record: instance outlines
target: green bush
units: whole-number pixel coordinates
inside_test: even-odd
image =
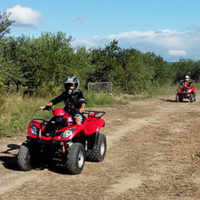
[[[86,101],[86,103],[87,107],[100,106],[110,106],[117,103],[117,102],[112,95],[102,94],[96,94],[92,92],[88,93],[90,92],[85,92],[84,97],[85,95]]]
[[[5,87],[3,78],[0,76],[0,109],[3,104],[5,99]]]
[[[23,98],[22,96],[18,95],[9,95],[11,96],[7,97],[5,102],[2,107],[1,111],[0,120],[0,136],[10,136],[26,130],[30,121],[34,118],[44,118],[48,119],[50,115],[50,113],[44,112],[38,110],[40,106],[45,104],[46,103],[44,99],[36,98],[37,97],[29,98]]]
[[[6,100],[2,107],[0,117],[0,137],[9,136],[15,135],[15,134],[23,132],[24,132],[25,135],[29,122],[34,118],[41,118],[49,120],[52,115],[51,112],[38,110],[41,105],[45,105],[52,97],[45,98],[33,97],[25,97],[15,94],[16,95],[13,94],[6,98]],[[98,106],[103,106],[112,105],[117,102],[115,101],[113,96],[107,95],[102,95],[88,94],[86,91],[85,98],[86,96],[87,106],[85,107]],[[54,107],[64,107],[64,103],[60,103]]]

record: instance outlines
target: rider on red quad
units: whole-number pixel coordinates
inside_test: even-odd
[[[181,88],[186,87],[190,87],[190,86],[193,82],[194,81],[190,81],[190,77],[187,75],[185,75],[185,79],[180,81],[180,87],[183,87]]]
[[[191,87],[194,82],[194,80],[190,80],[190,79],[189,75],[185,75],[185,79],[180,81],[180,88],[186,88]],[[196,92],[193,92],[194,96],[195,101],[196,99]]]
[[[82,92],[79,88],[78,90],[79,85],[79,81],[78,78],[72,75],[71,75],[64,80],[64,83],[65,91],[63,92],[58,96],[52,100],[47,104],[45,106],[41,106],[40,109],[42,110],[46,108],[46,106],[50,106],[51,107],[56,104],[62,102],[60,101],[64,101],[65,106],[64,109],[67,112],[72,116],[76,124],[81,125],[83,120],[83,113],[85,109],[85,104],[86,102]]]

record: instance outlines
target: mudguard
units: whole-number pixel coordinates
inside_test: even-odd
[[[105,121],[104,119],[90,116],[91,117],[86,118],[85,123],[84,121],[85,129],[85,135],[90,135],[94,133],[99,132],[101,128],[105,126]]]

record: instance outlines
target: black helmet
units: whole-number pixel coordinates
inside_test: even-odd
[[[68,77],[64,80],[64,86],[66,90],[70,95],[73,91],[74,90],[78,89],[79,85],[79,81],[78,78],[72,75]],[[72,90],[71,91],[70,86],[73,84],[75,84],[75,88]]]

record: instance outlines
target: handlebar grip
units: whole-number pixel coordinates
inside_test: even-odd
[[[51,106],[47,106],[43,109],[45,110],[49,110],[48,111],[52,110],[52,107]]]

